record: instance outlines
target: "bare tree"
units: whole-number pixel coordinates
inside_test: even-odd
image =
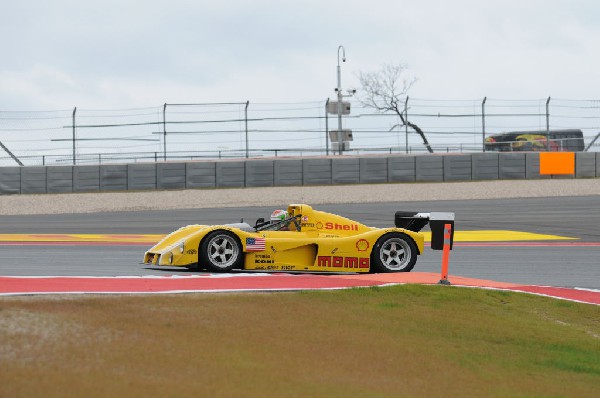
[[[403,77],[406,70],[406,66],[397,64],[385,64],[380,70],[373,72],[359,72],[358,77],[362,88],[359,100],[363,106],[372,108],[381,113],[394,112],[400,119],[401,123],[392,127],[393,129],[399,126],[408,126],[420,135],[427,150],[431,153],[434,153],[422,129],[417,125],[407,120],[407,116],[405,113],[405,99],[409,90],[416,81],[416,78],[407,78]]]

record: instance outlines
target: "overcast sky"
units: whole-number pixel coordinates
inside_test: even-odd
[[[183,1],[39,0],[1,1],[0,38],[2,53],[0,68],[0,110],[52,110],[79,107],[85,109],[107,109],[158,106],[163,103],[240,101],[263,102],[320,101],[334,96],[338,45],[344,45],[348,62],[342,65],[343,88],[357,87],[356,73],[378,69],[383,63],[404,63],[419,80],[409,94],[417,98],[440,99],[471,99],[480,98],[535,99],[550,96],[569,99],[600,99],[600,1],[508,0],[498,1],[370,0],[263,1],[259,0]]]

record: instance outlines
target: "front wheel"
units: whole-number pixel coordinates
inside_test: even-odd
[[[385,273],[394,272],[407,272],[411,271],[416,263],[418,251],[417,246],[411,238],[405,234],[399,233],[388,233],[380,238],[374,246],[371,255],[371,261],[372,271]]]
[[[215,231],[207,236],[200,246],[199,257],[199,263],[205,265],[209,271],[218,272],[226,272],[236,268],[240,268],[243,260],[243,252],[241,244],[236,236],[230,232],[226,231]]]

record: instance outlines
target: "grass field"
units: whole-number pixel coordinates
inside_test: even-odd
[[[600,383],[600,307],[508,292],[438,286],[405,285],[392,287],[293,293],[243,294],[189,294],[158,296],[74,296],[10,297],[0,299],[0,397],[193,396],[258,397],[290,397],[509,396],[513,397],[558,396],[589,397],[598,395]]]

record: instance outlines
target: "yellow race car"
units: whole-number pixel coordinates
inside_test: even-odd
[[[444,225],[451,222],[453,231],[454,213],[433,213],[395,212],[395,227],[385,228],[374,228],[338,215],[316,210],[305,204],[293,204],[288,206],[287,211],[279,211],[280,218],[266,221],[261,218],[252,226],[244,222],[222,225],[188,225],[168,235],[145,253],[143,263],[148,266],[180,266],[192,269],[204,269],[214,272],[227,272],[235,269],[273,271],[338,272],[408,272],[414,267],[418,255],[424,252],[424,235],[418,231],[430,222],[432,233],[432,248],[440,250],[444,243]]]

